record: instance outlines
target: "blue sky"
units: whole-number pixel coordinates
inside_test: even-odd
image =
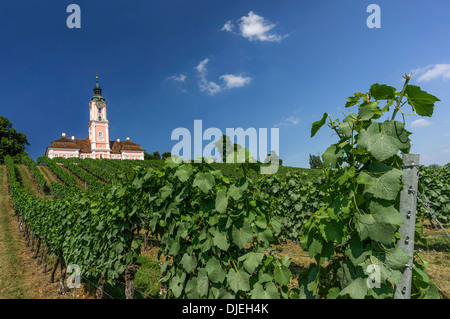
[[[400,90],[403,84],[402,75],[414,71],[411,82],[439,98],[433,118],[407,117],[407,128],[413,132],[411,153],[419,153],[423,164],[444,164],[450,162],[450,33],[450,3],[446,0],[423,1],[381,0],[300,1],[286,0],[201,0],[178,1],[49,0],[43,1],[0,1],[0,114],[10,119],[16,129],[26,134],[31,145],[26,149],[33,159],[43,155],[47,146],[64,132],[69,136],[84,138],[88,135],[89,104],[98,71],[103,95],[108,102],[108,116],[110,123],[110,139],[129,137],[148,151],[169,152],[177,142],[171,140],[171,132],[179,126],[193,130],[194,120],[203,120],[203,128],[216,127],[225,132],[226,128],[280,128],[280,156],[288,166],[309,167],[307,155],[322,153],[336,139],[325,127],[311,140],[310,135],[311,123],[319,119],[324,112],[331,113],[334,118],[342,118],[347,97],[358,91],[367,92],[372,83],[390,84]],[[81,29],[69,29],[66,24],[67,6],[73,2],[81,7]],[[366,7],[373,2],[381,7],[381,29],[368,29]]]

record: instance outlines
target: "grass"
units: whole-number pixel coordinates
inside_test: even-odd
[[[136,298],[157,298],[159,294],[160,289],[160,285],[158,281],[160,277],[160,270],[159,263],[150,256],[142,255],[138,257],[138,262],[141,266],[137,272],[135,278]]]
[[[18,176],[22,184],[27,191],[32,194],[36,196],[41,196],[41,195],[39,191],[36,186],[37,186],[34,181],[30,173],[24,164],[16,164],[15,166],[17,173],[18,171]]]
[[[11,222],[11,205],[8,200],[6,182],[5,166],[3,164],[0,168],[0,193],[1,191],[0,200],[0,298],[22,299],[32,297],[24,283],[24,273],[20,266],[17,254],[17,243],[12,235]]]

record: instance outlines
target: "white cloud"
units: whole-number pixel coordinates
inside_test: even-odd
[[[450,153],[450,147],[449,149],[445,149],[441,151],[441,153],[446,154],[446,153]]]
[[[438,78],[446,79],[450,79],[450,64],[435,64],[433,65],[429,65],[426,67],[413,70],[412,71],[414,77],[414,75],[418,76],[417,81],[420,82],[424,82],[432,80]]]
[[[212,96],[226,89],[241,87],[248,85],[251,81],[251,77],[245,77],[241,75],[225,74],[219,77],[219,78],[223,80],[223,84],[221,85],[213,81],[209,81],[206,76],[207,72],[206,66],[210,59],[207,58],[203,60],[195,67],[198,73],[199,81],[199,87],[202,92],[206,92],[207,94]]]
[[[239,24],[240,35],[246,38],[250,41],[258,40],[261,41],[275,42],[279,42],[288,35],[280,35],[272,33],[271,31],[276,25],[271,23],[261,16],[257,15],[252,11],[250,11],[247,16],[244,16],[237,20]],[[231,32],[234,30],[234,26],[231,21],[227,21],[221,30]]]
[[[445,132],[444,137],[449,137],[450,135],[450,133],[446,133]]]
[[[178,74],[180,75],[175,75],[168,77],[168,79],[173,80],[177,82],[184,82],[186,80],[187,76],[183,74]]]
[[[411,128],[415,128],[424,127],[434,124],[432,122],[425,119],[417,119],[411,123]]]
[[[228,88],[242,87],[250,83],[251,79],[250,77],[245,77],[241,75],[226,74],[221,76],[220,75],[220,79],[223,79],[225,83],[225,87]]]
[[[234,25],[233,25],[231,20],[230,20],[226,22],[220,31],[226,31],[230,32],[233,31],[234,27]]]
[[[206,72],[206,65],[209,61],[209,59],[207,58],[203,59],[205,60],[200,61],[200,62],[196,67],[197,71],[201,73]]]
[[[275,127],[286,126],[294,126],[298,124],[299,122],[299,118],[292,116],[290,116],[283,121],[274,125]]]

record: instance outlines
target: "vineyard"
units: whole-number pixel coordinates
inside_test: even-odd
[[[341,122],[326,114],[311,127],[312,138],[322,126],[328,126],[339,140],[323,152],[324,169],[311,170],[282,167],[275,175],[260,175],[252,164],[217,164],[176,162],[171,159],[154,161],[70,159],[39,157],[36,162],[25,156],[22,164],[15,164],[10,156],[5,158],[10,196],[13,203],[17,225],[43,268],[51,267],[54,281],[59,264],[60,291],[65,294],[69,288],[65,286],[68,265],[78,265],[83,284],[93,284],[98,298],[112,296],[117,289],[125,291],[121,297],[164,298],[241,298],[245,299],[338,298],[393,298],[396,285],[400,282],[403,270],[410,257],[399,248],[399,228],[403,221],[399,211],[399,198],[402,185],[402,153],[409,153],[411,133],[406,130],[404,123],[394,119],[406,101],[419,116],[431,116],[435,97],[408,83],[408,78],[401,92],[385,85],[374,84],[368,93],[357,93],[348,99],[347,108],[356,107],[356,113],[350,113]],[[424,224],[438,227],[427,207],[431,208],[439,222],[446,226],[450,217],[450,163],[438,169],[419,167],[419,190],[428,206],[418,203],[411,298],[449,298],[430,278],[427,271],[428,263],[421,254],[430,245],[423,233]],[[292,263],[294,255],[284,252],[284,248],[296,246],[310,262],[299,269]],[[19,166],[25,167],[32,177],[35,193],[26,188],[19,174]],[[372,265],[376,265],[380,271],[378,286],[367,283]],[[392,119],[377,122],[391,107]],[[448,240],[443,239],[444,251],[448,254]],[[155,253],[149,256],[149,245]],[[55,179],[46,178],[44,171]]]

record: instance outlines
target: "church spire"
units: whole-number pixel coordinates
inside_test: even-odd
[[[101,89],[98,82],[98,71],[96,74],[96,84],[94,88],[94,95],[93,99],[95,99],[104,100],[104,99],[101,95]]]

